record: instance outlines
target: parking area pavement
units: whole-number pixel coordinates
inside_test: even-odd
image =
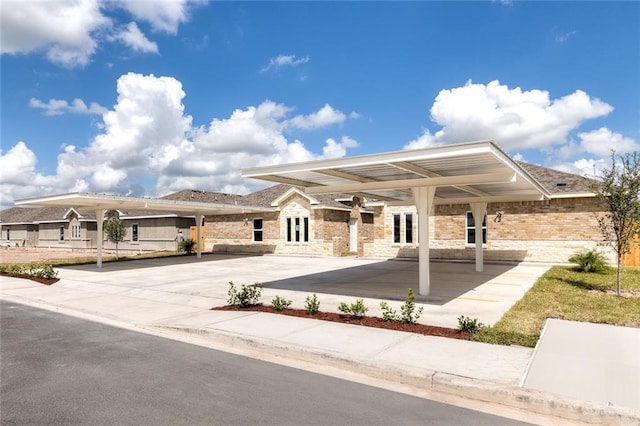
[[[293,301],[292,308],[303,308],[306,297],[314,293],[318,295],[322,310],[335,312],[340,301],[349,303],[361,297],[369,309],[368,315],[381,316],[379,302],[386,299],[393,308],[399,308],[410,287],[418,294],[418,262],[411,260],[389,260],[354,258],[287,256],[272,255],[252,256],[205,254],[200,260],[196,256],[149,259],[104,264],[101,269],[92,264],[60,268],[58,287],[112,295],[200,308],[226,305],[229,282],[240,284],[264,283],[262,303],[269,303],[272,298],[279,295]],[[431,262],[431,296],[417,296],[417,302],[425,308],[420,323],[456,328],[459,315],[475,318],[486,324],[494,324],[533,284],[550,266],[539,264],[486,264],[484,272],[475,272],[474,264],[458,262]]]

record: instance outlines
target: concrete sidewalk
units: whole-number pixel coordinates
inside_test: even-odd
[[[520,387],[535,350],[528,348],[501,346],[421,335],[256,312],[212,311],[211,307],[227,304],[225,267],[232,274],[244,274],[239,264],[218,259],[214,262],[216,275],[212,277],[212,262],[196,262],[192,264],[170,264],[166,261],[124,262],[98,271],[94,266],[60,269],[61,281],[52,286],[44,286],[28,280],[1,277],[0,298],[151,332],[175,336],[192,336],[221,348],[247,347],[271,355],[359,373],[386,381],[409,384],[419,388],[556,416],[573,421],[603,424],[637,424],[640,419],[640,411],[577,400],[537,390]],[[288,280],[300,273],[300,258],[297,267],[291,265],[296,258],[265,258],[272,268],[259,272],[263,276],[270,276],[272,282]],[[274,288],[268,286],[263,293],[263,300],[270,300],[275,294],[295,299],[299,305],[309,293],[291,290],[280,284]],[[331,260],[311,259],[303,268],[308,275],[309,268],[315,268],[314,274],[331,274]],[[432,305],[424,304],[433,311],[427,316],[443,322],[449,321],[453,314],[438,310],[443,304],[438,302]],[[362,274],[367,265],[379,266],[378,261],[361,260],[348,264]],[[349,301],[346,296],[335,295],[335,300],[323,293],[321,310],[340,300]],[[283,270],[288,269],[289,278],[282,278]],[[257,259],[247,259],[255,266]],[[253,283],[252,278],[242,283]],[[394,262],[392,267],[404,262]]]

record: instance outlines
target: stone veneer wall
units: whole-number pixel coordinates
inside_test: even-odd
[[[488,261],[519,261],[564,262],[577,251],[597,248],[601,238],[595,213],[602,210],[595,198],[568,198],[543,201],[534,201],[503,203],[492,203],[487,206],[487,241],[484,252],[484,258]],[[465,245],[465,215],[471,208],[467,205],[440,205],[435,208],[436,215],[430,217],[430,259],[450,259],[471,260],[475,258],[475,245]],[[418,257],[417,244],[396,244],[392,243],[394,213],[415,213],[415,207],[389,207],[385,209],[376,208],[374,242],[366,246],[365,255],[384,257]],[[496,221],[496,211],[505,211],[500,221]],[[611,250],[601,248],[609,257],[613,260]]]
[[[297,194],[293,194],[288,198],[280,202],[280,211],[256,214],[226,215],[207,217],[204,229],[205,243],[205,251],[237,253],[264,253],[297,254],[338,256],[343,252],[348,250],[349,238],[348,224],[349,212],[325,209],[317,209],[311,206],[308,199]],[[286,242],[286,217],[309,217],[309,241]],[[263,242],[253,242],[253,218],[263,218]]]
[[[238,253],[273,253],[275,250],[275,243],[279,240],[280,232],[278,218],[278,212],[267,212],[263,213],[241,214],[209,216],[205,218],[205,225],[203,229],[203,233],[205,238],[205,244],[204,251]],[[263,242],[253,242],[253,219],[263,218]]]
[[[324,254],[328,255],[339,256],[343,253],[348,252],[349,248],[349,211],[318,209],[315,212],[317,218],[316,223],[317,224],[316,231],[317,237],[325,243],[326,250]]]

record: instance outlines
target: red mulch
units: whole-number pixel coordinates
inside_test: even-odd
[[[13,274],[2,272],[1,271],[0,275],[5,276],[7,276],[17,278],[27,279],[46,285],[51,285],[59,281],[59,278],[42,278],[21,274]]]
[[[401,321],[386,321],[381,318],[377,317],[366,316],[362,318],[354,318],[350,315],[327,312],[320,312],[314,315],[309,315],[304,309],[291,309],[287,308],[282,311],[276,311],[272,306],[264,305],[255,305],[244,308],[239,308],[235,306],[228,305],[214,308],[211,310],[240,310],[264,312],[299,317],[316,319],[347,324],[360,325],[370,327],[387,329],[436,336],[466,340],[471,340],[471,334],[456,329],[420,324],[408,324]]]

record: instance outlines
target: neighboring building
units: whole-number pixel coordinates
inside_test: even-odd
[[[418,217],[414,206],[388,206],[383,202],[339,194],[308,195],[303,188],[281,184],[243,196],[206,191],[186,190],[162,197],[163,200],[219,204],[262,208],[261,213],[205,215],[202,232],[203,252],[248,253],[269,253],[337,256],[352,253],[368,257],[418,257]],[[520,162],[522,168],[551,194],[550,200],[500,203],[488,203],[483,224],[484,256],[487,261],[521,261],[564,262],[577,251],[596,248],[600,235],[595,213],[602,210],[585,178],[578,176]],[[53,207],[31,208],[14,207],[0,212],[0,244],[91,249],[96,247],[97,231],[95,213],[70,207],[65,209]],[[441,204],[435,206],[430,219],[430,258],[435,259],[473,260],[475,255],[475,225],[468,204]],[[175,236],[178,228],[195,239],[195,216],[147,211],[119,211],[127,229],[127,237],[118,247],[123,250],[176,250]],[[105,248],[112,248],[105,238]]]
[[[0,245],[14,247],[40,247],[56,249],[80,249],[91,250],[97,248],[97,225],[94,211],[74,208],[46,207],[34,208],[13,207],[0,212]],[[142,251],[176,250],[175,236],[180,228],[188,234],[190,227],[195,225],[195,218],[166,213],[155,213],[131,211],[118,211],[119,217],[123,220],[126,230],[125,240],[118,245],[119,250]],[[112,249],[116,246],[107,240],[106,234],[103,238],[105,249]]]

